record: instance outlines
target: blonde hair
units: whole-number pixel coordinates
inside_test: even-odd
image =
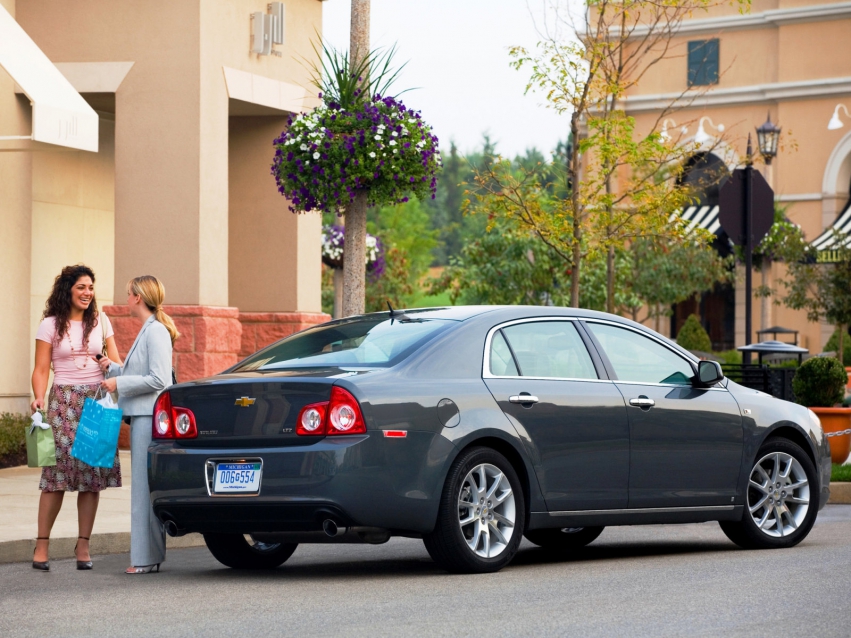
[[[144,275],[133,279],[128,282],[128,290],[131,294],[140,295],[142,300],[151,312],[154,313],[156,320],[165,326],[169,333],[173,344],[180,335],[172,318],[161,309],[165,296],[165,289],[163,285],[156,277],[149,275]]]

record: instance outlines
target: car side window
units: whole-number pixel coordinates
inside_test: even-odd
[[[606,324],[588,322],[586,324],[602,346],[619,380],[646,383],[667,383],[679,385],[689,385],[694,374],[693,368],[687,360],[655,341],[634,331]]]
[[[544,321],[517,324],[506,327],[502,330],[516,358],[521,376],[545,378],[594,379],[598,378],[594,365],[586,347],[573,323],[569,321]]]
[[[513,357],[501,331],[497,331],[493,336],[491,341],[490,360],[490,373],[496,376],[520,376]]]

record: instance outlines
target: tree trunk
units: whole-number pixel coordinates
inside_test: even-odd
[[[764,330],[770,327],[771,319],[771,308],[770,297],[766,296],[761,296],[761,307],[760,330]],[[761,270],[761,286],[764,290],[769,286],[770,268],[770,264],[768,260],[764,258],[763,259]]]
[[[571,286],[570,303],[571,307],[579,308],[580,272],[580,268],[582,256],[581,252],[582,250],[580,240],[574,240],[573,253],[573,261],[571,275]]]
[[[606,311],[611,314],[615,314],[615,250],[614,246],[609,246],[607,254],[607,290]]]
[[[366,245],[367,192],[359,192],[354,196],[354,201],[347,206],[345,215],[346,219],[344,241],[343,290],[342,317],[364,314],[365,300]]]
[[[370,0],[352,0],[351,5],[350,50],[350,59],[353,66],[358,64],[361,60],[369,54],[370,30]]]
[[[366,236],[367,208],[367,194],[359,191],[345,210],[345,238],[343,280],[342,317],[363,314],[365,306]],[[351,9],[350,48],[350,61],[353,66],[369,54],[370,0],[352,0]]]
[[[838,331],[838,348],[837,357],[844,366],[844,334],[846,330],[846,326],[842,324],[837,325]]]

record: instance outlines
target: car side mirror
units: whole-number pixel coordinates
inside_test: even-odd
[[[709,387],[722,380],[724,376],[721,366],[718,362],[712,361],[700,361],[698,364],[697,382],[701,386]]]

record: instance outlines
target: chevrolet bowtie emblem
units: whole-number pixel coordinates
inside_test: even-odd
[[[243,407],[249,407],[255,403],[255,399],[250,397],[243,396],[235,400],[235,405]]]

